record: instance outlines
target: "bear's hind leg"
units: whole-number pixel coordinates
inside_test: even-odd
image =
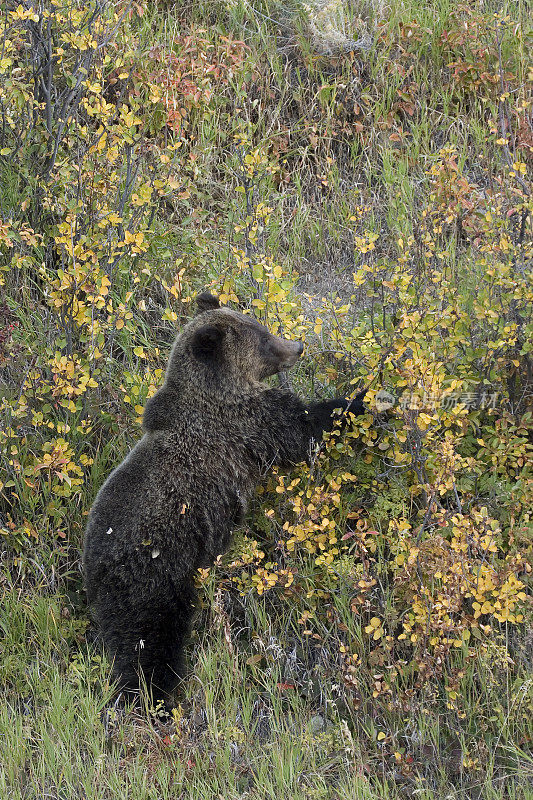
[[[184,650],[190,631],[194,609],[195,593],[193,588],[180,587],[180,591],[175,594],[173,600],[166,601],[165,606],[157,610],[152,609],[147,635],[143,641],[143,646],[139,653],[139,665],[143,679],[155,704],[162,699],[168,710],[177,704],[176,694],[177,687],[186,674]]]
[[[114,591],[104,594],[105,602],[95,603],[94,609],[108,655],[113,662],[113,674],[120,690],[134,694],[146,686],[154,702],[163,700],[167,707],[173,707],[176,687],[185,674],[184,649],[190,630],[191,620],[194,612],[195,592],[191,580],[191,585],[172,586],[167,584],[157,595],[136,594],[132,604],[132,595],[119,591],[116,585]]]

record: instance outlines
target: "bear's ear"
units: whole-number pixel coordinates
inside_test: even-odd
[[[205,325],[194,332],[192,340],[192,351],[195,357],[201,360],[206,361],[213,360],[218,353],[225,335],[225,331],[220,327],[213,325]]]
[[[203,292],[197,296],[196,301],[198,313],[201,313],[219,308],[220,308],[220,303],[218,299],[213,295],[207,292]]]

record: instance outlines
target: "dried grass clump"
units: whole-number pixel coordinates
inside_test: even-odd
[[[308,34],[313,49],[317,54],[327,56],[334,56],[344,52],[369,49],[372,43],[373,31],[376,21],[381,15],[382,0],[376,0],[371,4],[364,3],[360,4],[351,3],[346,0],[312,0],[304,5],[304,10],[307,16]]]

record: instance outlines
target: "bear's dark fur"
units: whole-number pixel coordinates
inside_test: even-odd
[[[110,656],[114,659],[114,674],[124,689],[138,689],[140,677],[170,706],[183,668],[183,649],[192,618],[195,601],[194,576],[198,567],[208,567],[228,546],[233,526],[241,519],[253,486],[272,465],[290,465],[308,458],[311,442],[320,440],[324,431],[332,428],[334,409],[364,412],[361,397],[351,403],[343,398],[306,405],[291,392],[261,384],[262,379],[293,366],[303,350],[303,344],[278,338],[251,317],[220,306],[217,299],[205,293],[197,299],[200,313],[184,328],[173,346],[163,387],[148,401],[144,413],[144,436],[102,486],[91,509],[85,536],[83,567],[88,600]]]

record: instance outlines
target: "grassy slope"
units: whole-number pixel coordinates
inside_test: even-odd
[[[240,608],[227,611],[216,594],[216,573],[207,582],[205,608],[191,654],[194,671],[177,725],[160,722],[134,710],[117,709],[110,700],[109,670],[97,646],[86,641],[76,561],[37,550],[34,557],[35,578],[22,589],[13,570],[0,612],[0,630],[4,635],[0,680],[0,797],[5,798],[200,798],[295,798],[438,798],[466,796],[491,800],[526,798],[533,765],[525,750],[531,733],[525,706],[529,685],[520,668],[511,681],[504,658],[465,663],[463,719],[435,704],[432,684],[419,692],[411,707],[375,719],[367,703],[363,714],[347,708],[335,686],[335,663],[328,658],[327,648],[313,647],[289,611],[268,613],[266,599],[247,597]],[[470,96],[462,105],[445,86],[445,60],[437,41],[453,20],[455,4],[437,0],[433,4],[393,0],[382,14],[391,30],[416,19],[422,30],[418,51],[411,59],[416,113],[403,116],[404,145],[399,150],[382,122],[395,103],[403,76],[383,75],[396,53],[377,47],[355,70],[349,56],[316,58],[287,7],[266,2],[249,5],[206,3],[185,10],[147,11],[137,25],[139,46],[148,50],[154,42],[170,48],[185,15],[215,32],[228,32],[245,40],[259,75],[247,96],[237,97],[243,117],[253,119],[257,143],[291,134],[283,155],[287,162],[288,188],[268,186],[264,199],[277,209],[263,246],[276,257],[298,269],[311,314],[324,293],[344,293],[352,273],[352,234],[344,222],[356,205],[366,206],[366,227],[381,232],[381,247],[386,253],[397,237],[412,234],[428,160],[443,143],[454,143],[472,172],[487,148],[482,105]],[[181,213],[155,222],[166,235],[163,246],[197,264],[196,282],[202,286],[224,266],[236,206],[231,146],[223,134],[225,119],[215,113],[198,124],[194,149],[199,171],[190,184],[189,217]],[[327,123],[347,115],[360,99],[375,122],[364,147],[341,137],[327,136]],[[111,466],[124,453],[125,442],[116,441],[100,450],[87,491],[86,506]],[[324,145],[314,153],[300,130],[302,120],[315,122]],[[357,38],[374,25],[358,23],[355,5],[346,21],[348,35]],[[338,615],[348,620],[349,606],[341,591],[336,597]],[[521,42],[513,55],[520,71],[526,68]],[[508,11],[521,20],[525,12],[520,3],[509,3]],[[406,749],[417,771],[398,767]],[[373,676],[364,675],[360,684],[370,697]],[[305,70],[294,53],[308,48]],[[79,539],[82,517],[77,510],[73,524]],[[525,661],[524,646],[518,645],[516,659]],[[231,103],[233,87],[224,89]]]

